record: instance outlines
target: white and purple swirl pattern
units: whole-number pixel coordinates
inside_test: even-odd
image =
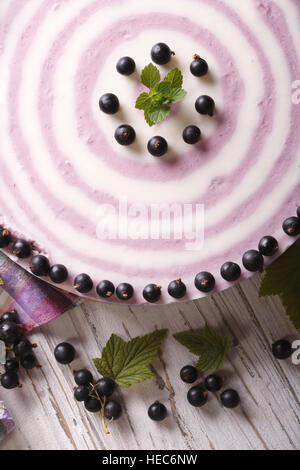
[[[162,303],[172,302],[166,290],[171,280],[181,277],[188,287],[188,298],[198,298],[201,294],[194,288],[194,277],[200,271],[210,271],[215,275],[218,291],[229,286],[219,275],[221,265],[228,260],[241,264],[243,252],[256,247],[262,235],[273,235],[278,239],[282,252],[294,241],[281,230],[283,220],[294,213],[300,202],[300,106],[292,103],[292,83],[300,78],[300,2],[294,0],[0,0],[0,150],[1,172],[0,224],[32,241],[49,256],[51,263],[62,263],[68,267],[71,278],[82,271],[90,274],[95,283],[108,278],[114,283],[129,282],[136,288],[133,303],[141,303],[143,286],[154,281],[163,286]],[[108,203],[117,205],[119,196],[126,196],[130,202],[155,203],[196,203],[205,205],[205,247],[196,253],[184,250],[184,241],[100,241],[96,236],[96,215],[99,204]],[[140,111],[134,109],[135,99],[142,89],[136,77],[125,78],[116,72],[115,65],[120,56],[128,55],[134,57],[139,72],[150,60],[149,54],[153,43],[167,42],[176,53],[171,66],[178,66],[184,72],[184,87],[189,93],[183,102],[175,106],[170,117],[157,128],[151,129],[144,122]],[[138,140],[131,148],[120,148],[113,139],[114,128],[126,121],[136,129]],[[170,145],[170,157],[155,160],[146,152],[146,143],[150,137],[158,134],[166,137]],[[105,92],[116,92],[121,102],[121,112],[112,117],[99,112],[98,99]],[[218,107],[215,119],[199,116],[194,109],[195,99],[202,94],[213,95]],[[182,128],[191,123],[198,124],[204,134],[201,145],[191,149],[181,139]],[[189,73],[189,65],[195,52],[208,60],[211,72],[209,77],[197,80]]]

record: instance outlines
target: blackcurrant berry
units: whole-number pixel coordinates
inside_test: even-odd
[[[214,100],[210,97],[206,95],[205,95],[198,97],[196,101],[195,106],[196,109],[199,114],[213,116],[215,109],[215,104]]]
[[[32,249],[30,243],[25,240],[21,239],[19,239],[14,242],[12,246],[12,251],[14,255],[21,259],[23,259],[29,257],[31,254]]]
[[[19,368],[19,363],[17,359],[13,358],[14,359],[8,359],[4,365],[5,369],[6,372],[10,372],[12,371],[17,372]]]
[[[151,405],[148,410],[148,415],[151,420],[156,421],[162,421],[166,418],[167,414],[167,410],[164,404],[163,404],[158,401],[157,401]]]
[[[194,59],[190,66],[190,70],[193,75],[197,77],[201,77],[207,74],[208,72],[208,65],[206,61],[199,56],[200,55],[195,54],[193,58],[195,58]]]
[[[275,342],[272,346],[272,352],[275,358],[280,360],[284,360],[289,358],[290,357],[291,357],[293,351],[291,343],[288,341],[283,339]]]
[[[149,140],[147,147],[149,152],[152,156],[159,157],[160,157],[167,153],[168,149],[168,144],[166,140],[163,137],[159,136],[155,136]]]
[[[72,362],[74,360],[75,356],[75,351],[74,347],[70,343],[64,342],[57,345],[54,350],[54,355],[56,360],[61,364],[68,364]]]
[[[84,405],[87,410],[88,411],[94,413],[99,412],[101,409],[101,405],[100,401],[96,398],[92,397],[88,397],[85,401],[84,399]]]
[[[28,370],[33,368],[36,367],[37,363],[35,355],[31,354],[27,354],[29,355],[21,356],[20,361],[20,363],[23,368]]]
[[[111,281],[106,280],[103,280],[97,285],[96,290],[99,297],[105,298],[109,298],[114,294],[115,288]]]
[[[50,264],[48,258],[47,258],[43,255],[36,255],[31,259],[30,268],[33,274],[37,276],[45,276],[49,274],[50,268]]]
[[[178,279],[171,282],[168,287],[168,291],[169,295],[176,299],[180,299],[184,297],[186,294],[186,286],[182,281],[181,279]]]
[[[119,285],[116,290],[117,297],[121,300],[126,301],[132,298],[134,293],[134,289],[133,288],[130,284],[126,283],[123,283]]]
[[[0,248],[4,248],[8,246],[10,244],[11,238],[10,233],[7,229],[1,228],[0,229]]]
[[[222,389],[223,383],[223,379],[219,376],[216,374],[212,374],[208,376],[207,376],[205,380],[205,386],[208,391],[213,392],[217,392]]]
[[[75,383],[78,385],[90,385],[93,381],[93,377],[90,371],[86,369],[82,369],[75,372],[74,377]]]
[[[50,270],[50,279],[55,283],[60,284],[66,281],[68,277],[68,272],[67,268],[63,265],[59,264],[55,264],[57,265],[52,266]]]
[[[17,357],[27,355],[31,353],[33,347],[31,343],[26,337],[23,338],[15,344],[13,349],[15,354]]]
[[[239,279],[241,275],[241,269],[239,265],[233,262],[225,262],[221,268],[221,275],[225,280],[229,282],[233,282]]]
[[[118,72],[123,75],[128,76],[134,73],[135,69],[136,69],[136,65],[133,59],[129,57],[122,57],[118,62],[116,67]]]
[[[153,47],[151,51],[151,57],[154,63],[158,64],[159,65],[165,65],[170,62],[171,58],[172,55],[176,55],[171,50],[167,44],[163,43],[158,43],[153,46]]]
[[[116,401],[115,400],[111,400],[106,403],[104,410],[105,417],[109,420],[117,420],[121,417],[122,413],[122,408],[120,404]]]
[[[297,217],[300,218],[300,205],[297,209]]]
[[[158,301],[161,297],[161,286],[159,286],[155,284],[150,284],[146,286],[143,291],[143,296],[146,301],[150,303],[154,303]]]
[[[188,401],[192,406],[197,407],[201,407],[205,405],[208,399],[208,395],[206,391],[204,391],[202,387],[199,385],[197,385],[193,387],[188,391],[187,396]]]
[[[213,290],[215,286],[215,279],[213,275],[211,273],[207,272],[201,272],[200,274],[199,272],[195,278],[195,285],[198,290],[202,292],[207,293]]]
[[[80,385],[75,389],[74,394],[74,399],[75,397],[76,401],[81,402],[88,400],[90,392],[90,388],[88,386],[84,385]]]
[[[225,408],[230,408],[232,409],[237,407],[240,403],[240,397],[237,391],[230,389],[228,389],[223,392],[220,397],[221,401],[221,402]]]
[[[17,324],[19,324],[20,323],[19,318],[17,312],[13,310],[14,311],[4,312],[0,318],[0,323],[2,323],[6,321],[13,322]]]
[[[15,322],[7,321],[0,324],[0,339],[6,343],[7,345],[16,343],[21,337],[23,333],[21,329]]]
[[[5,372],[5,373],[1,375],[1,384],[4,388],[8,389],[12,389],[17,387],[19,385],[19,381],[18,374],[14,371],[8,371],[10,372]]]
[[[128,146],[132,144],[135,141],[136,135],[135,131],[133,127],[127,124],[123,124],[116,129],[115,134],[115,138],[118,143],[123,146]]]
[[[300,218],[298,217],[291,217],[287,219],[286,219],[283,224],[283,229],[287,235],[292,236],[298,236],[300,233]]]
[[[260,240],[258,248],[261,254],[268,257],[271,257],[275,255],[279,248],[278,242],[277,241],[274,237],[270,236],[265,236]]]
[[[106,377],[104,377],[99,380],[94,386],[94,388],[100,396],[101,397],[108,397],[112,395],[115,389],[115,383],[113,379]]]
[[[83,293],[87,293],[91,291],[93,287],[93,282],[89,275],[82,273],[82,274],[77,275],[74,281],[74,287],[78,292]]]
[[[197,380],[198,376],[198,373],[196,368],[190,365],[187,365],[182,368],[180,372],[180,376],[182,381],[189,384],[193,383]]]
[[[260,271],[263,269],[264,263],[264,259],[262,255],[259,251],[253,250],[248,250],[243,256],[243,264],[246,269],[251,272],[255,272]]]
[[[183,132],[183,139],[187,144],[191,144],[191,145],[195,144],[199,142],[201,138],[201,133],[200,129],[196,126],[192,125],[190,125],[186,127]]]
[[[120,105],[119,100],[117,96],[111,93],[107,93],[100,97],[99,104],[101,111],[102,111],[107,114],[111,115],[115,114],[119,111]]]

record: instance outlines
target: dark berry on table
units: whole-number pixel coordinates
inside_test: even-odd
[[[183,140],[188,144],[189,144],[193,145],[199,142],[201,138],[201,133],[200,128],[194,125],[190,125],[186,127],[183,132]]]
[[[31,353],[33,347],[31,343],[26,337],[23,338],[15,344],[13,349],[15,354],[17,357],[26,355]]]
[[[60,264],[55,264],[57,265],[52,266],[50,270],[50,279],[55,283],[60,284],[66,281],[68,277],[68,271],[66,267],[64,265]]]
[[[74,399],[75,397],[76,401],[81,402],[88,400],[90,392],[90,388],[88,386],[84,385],[80,385],[75,389],[74,394]]]
[[[7,321],[17,323],[15,324],[19,324],[20,323],[18,315],[16,311],[14,310],[12,311],[4,312],[0,318],[0,323]]]
[[[154,303],[160,300],[161,296],[161,286],[159,286],[155,284],[150,284],[146,286],[143,291],[143,296],[146,301],[150,303]]]
[[[92,397],[88,397],[85,401],[84,399],[84,405],[87,411],[94,413],[99,412],[101,409],[101,405],[100,401],[96,398]]]
[[[4,248],[8,246],[10,244],[11,238],[10,233],[7,229],[1,228],[0,229],[0,248]]]
[[[109,298],[114,294],[115,288],[111,281],[106,280],[102,280],[98,285],[97,284],[96,291],[99,296],[100,297],[105,298]]]
[[[188,401],[192,406],[196,407],[200,407],[204,406],[207,402],[208,398],[208,395],[206,391],[204,391],[202,386],[198,385],[197,385],[193,387],[188,391],[187,396]]]
[[[206,75],[208,72],[208,65],[206,61],[199,56],[200,55],[195,54],[193,58],[194,59],[190,66],[190,70],[193,75],[197,77],[201,77]]]
[[[298,236],[300,233],[300,218],[298,217],[291,217],[287,219],[286,219],[283,224],[283,229],[287,235],[292,236]]]
[[[272,346],[272,352],[275,358],[280,360],[284,360],[289,358],[290,357],[291,357],[293,351],[291,343],[288,341],[283,339],[275,342]]]
[[[258,248],[260,252],[263,256],[271,257],[275,255],[279,248],[278,242],[277,241],[274,237],[270,236],[265,236],[260,240]]]
[[[8,389],[12,389],[18,387],[19,383],[19,380],[17,372],[13,371],[8,371],[1,375],[1,384],[4,388]]]
[[[21,356],[20,361],[21,366],[25,369],[30,370],[28,369],[32,369],[37,366],[37,362],[36,358],[34,354],[28,354],[24,356]]]
[[[127,124],[123,124],[116,129],[115,134],[115,138],[118,143],[123,146],[128,146],[132,144],[135,141],[136,135],[135,131],[133,127]]]
[[[107,397],[111,396],[115,389],[115,383],[113,379],[107,377],[103,377],[105,378],[101,378],[99,381],[98,380],[94,386],[94,388],[98,394],[102,397]]]
[[[17,372],[19,368],[19,363],[17,359],[13,358],[7,360],[4,366],[5,367],[5,371],[8,372],[13,371]]]
[[[125,56],[127,57],[122,57],[118,62],[116,67],[118,72],[123,75],[128,76],[134,73],[136,66],[135,62],[132,58]]]
[[[255,272],[260,271],[263,269],[264,263],[264,259],[262,255],[259,251],[255,250],[248,250],[243,256],[243,264],[246,269],[251,272]]]
[[[109,420],[117,420],[121,417],[122,413],[122,408],[120,404],[116,401],[115,400],[111,400],[107,402],[104,409],[104,413],[105,417]]]
[[[213,290],[215,286],[215,279],[213,275],[211,273],[207,272],[201,272],[200,274],[199,272],[195,278],[195,285],[198,290],[202,292],[207,293]]]
[[[61,364],[68,364],[72,362],[74,360],[75,356],[75,348],[70,343],[64,342],[57,345],[54,350],[54,355],[56,360]]]
[[[169,295],[176,299],[180,299],[184,297],[186,294],[186,286],[182,281],[181,279],[178,279],[171,282],[168,287],[168,291]]]
[[[219,375],[215,374],[210,374],[212,375],[207,376],[205,380],[205,386],[208,391],[213,392],[217,392],[222,389],[223,384],[223,380]]]
[[[206,95],[205,95],[198,97],[196,101],[195,106],[196,109],[199,114],[213,116],[215,109],[215,104],[214,100],[210,97]]]
[[[75,372],[74,377],[75,383],[78,385],[90,385],[93,381],[93,377],[90,371],[86,369],[82,369]]]
[[[130,284],[126,283],[123,283],[119,285],[116,290],[117,297],[121,300],[126,301],[132,298],[134,293],[134,289],[133,288]]]
[[[157,401],[151,405],[148,410],[148,415],[151,420],[156,421],[162,421],[166,418],[167,414],[167,410],[165,406],[165,405],[158,401]]]
[[[33,274],[37,276],[45,276],[49,274],[50,270],[50,264],[48,258],[43,255],[36,255],[31,259],[30,268]]]
[[[182,368],[180,372],[180,376],[182,381],[189,384],[193,383],[197,380],[198,376],[198,373],[196,368],[190,365],[187,365]]]
[[[16,343],[22,336],[23,334],[22,330],[15,322],[7,321],[0,324],[0,339],[3,341],[8,345]]]
[[[167,140],[160,136],[155,136],[149,140],[147,147],[149,152],[152,156],[159,157],[160,157],[167,153],[168,149],[168,145]]]
[[[21,239],[19,239],[14,242],[12,246],[12,251],[14,255],[21,259],[23,259],[28,257],[31,255],[32,247],[31,249],[31,244],[25,240]]]
[[[115,114],[119,111],[120,105],[119,100],[117,96],[111,93],[107,93],[100,97],[99,104],[101,111],[102,111],[107,114],[111,115]]]
[[[300,205],[297,209],[297,215],[299,219],[300,217]]]
[[[229,282],[233,282],[239,279],[241,275],[241,269],[239,265],[233,262],[227,262],[222,265],[221,270],[221,275],[225,280]]]
[[[230,389],[228,389],[223,392],[220,397],[221,401],[221,402],[225,408],[230,408],[232,409],[237,407],[240,403],[240,397],[237,391]]]
[[[90,276],[84,273],[77,275],[74,281],[74,287],[78,292],[83,293],[87,293],[91,291],[93,287],[93,282]]]
[[[170,62],[171,58],[172,55],[176,55],[171,50],[169,46],[164,43],[156,43],[152,48],[151,53],[151,57],[154,63],[158,64],[159,65],[165,65]]]

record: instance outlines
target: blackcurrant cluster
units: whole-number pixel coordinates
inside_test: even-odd
[[[3,313],[0,319],[0,339],[5,343],[7,354],[5,365],[4,364],[5,372],[1,376],[1,385],[7,389],[12,389],[17,387],[21,387],[18,374],[20,365],[27,370],[32,369],[38,365],[35,355],[33,353],[33,349],[37,346],[31,343],[25,336],[22,326],[20,323],[17,312],[14,310]]]
[[[204,384],[198,384],[189,389],[187,395],[187,399],[190,404],[195,407],[202,407],[207,403],[208,399],[208,392],[218,392],[222,389],[224,382],[223,378],[216,374],[211,374],[205,378]],[[240,403],[240,398],[238,392],[232,389],[227,389],[221,393],[220,398],[222,405],[226,408],[236,408]],[[182,368],[180,372],[180,376],[182,381],[186,383],[191,384],[197,381],[198,377],[198,372],[196,368],[190,365],[187,365]]]

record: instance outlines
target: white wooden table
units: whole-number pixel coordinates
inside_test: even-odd
[[[22,374],[23,389],[0,392],[16,421],[16,429],[2,444],[1,449],[120,449],[192,449],[300,449],[299,404],[299,368],[288,361],[280,362],[273,359],[270,348],[273,341],[286,336],[295,339],[299,337],[287,318],[278,298],[259,299],[257,293],[260,277],[255,277],[230,290],[199,301],[163,307],[144,307],[110,306],[98,303],[87,302],[32,334],[32,340],[40,345],[36,353],[42,368]],[[82,405],[74,401],[72,389],[74,385],[72,371],[87,366],[96,374],[91,358],[97,357],[112,332],[120,335],[125,339],[150,332],[156,328],[169,328],[169,333],[162,349],[161,357],[153,363],[157,379],[118,392],[124,411],[123,418],[110,426],[111,434],[105,435],[101,426],[100,416],[87,413]],[[227,410],[222,408],[216,396],[211,395],[209,403],[203,409],[195,409],[187,404],[186,394],[189,387],[179,380],[179,371],[181,367],[193,361],[193,356],[172,339],[172,333],[189,329],[196,330],[204,326],[205,321],[231,337],[237,346],[229,353],[224,369],[226,386],[236,388],[241,394],[241,406],[235,410]],[[64,340],[72,342],[77,349],[78,357],[70,366],[59,366],[53,356],[54,346]],[[147,416],[147,407],[158,398],[168,406],[169,416],[162,424],[151,422]]]

